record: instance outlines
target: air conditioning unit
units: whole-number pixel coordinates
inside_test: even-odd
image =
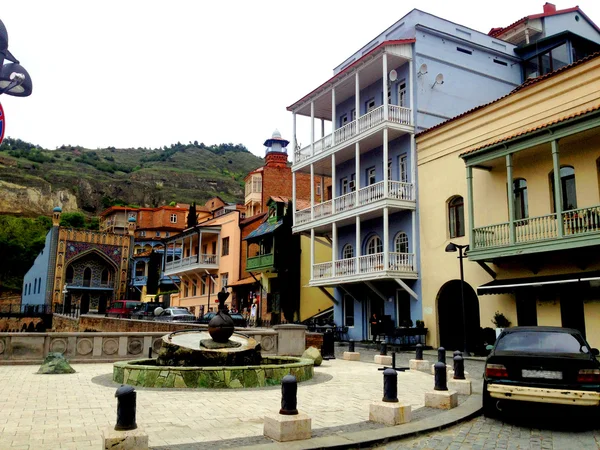
[[[351,180],[349,183],[349,190],[352,191],[350,192],[355,191],[355,180]]]

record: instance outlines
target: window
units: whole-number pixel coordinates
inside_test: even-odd
[[[316,184],[316,195],[319,196],[321,195],[321,184],[322,183],[318,182]]]
[[[192,282],[191,288],[192,290],[192,296],[196,296],[197,294],[197,284],[196,282]]]
[[[222,273],[221,276],[221,288],[224,289],[222,288],[226,289],[228,285],[228,273]]]
[[[394,242],[394,251],[397,253],[409,253],[409,244],[408,237],[406,233],[401,231],[396,236]]]
[[[72,266],[68,266],[66,270],[65,282],[68,284],[74,283],[73,282],[74,272]]]
[[[165,232],[165,237],[170,237],[170,232],[166,231],[168,232]]]
[[[349,259],[354,257],[354,253],[353,246],[350,244],[345,244],[342,250],[342,255],[343,259]]]
[[[86,267],[83,274],[83,286],[89,287],[90,285],[91,287],[91,281],[92,273],[91,268],[87,267]]]
[[[202,296],[206,295],[206,288],[207,278],[205,277],[203,277],[201,281],[201,294]]]
[[[351,112],[351,119],[352,121],[356,120],[356,109],[352,109]]]
[[[212,250],[211,253],[212,255],[216,255],[216,251],[217,243],[215,240],[213,243],[212,241],[211,250]]]
[[[156,237],[160,237],[160,233],[158,230],[156,233]]]
[[[577,209],[576,186],[574,168],[570,166],[565,166],[560,168],[560,177],[562,201],[562,211],[568,211],[573,209]],[[556,211],[555,197],[554,192],[554,175],[552,171],[550,176],[551,178],[553,212]]]
[[[401,155],[398,157],[399,173],[399,181],[404,182],[408,182],[408,175],[407,156],[405,155]]]
[[[398,86],[398,106],[402,107],[406,107],[407,105],[406,92],[406,81],[402,79]]]
[[[340,127],[342,127],[347,124],[348,120],[348,116],[347,114],[343,114],[340,118]]]
[[[371,167],[366,170],[367,187],[368,186],[376,183],[376,172],[375,167]]]
[[[205,243],[202,247],[202,252],[205,256],[208,252],[208,245],[206,244]]]
[[[34,294],[38,293],[37,292],[37,279],[38,278],[34,279],[34,286],[33,291],[34,289]]]
[[[187,297],[188,297],[189,292],[188,290],[188,286],[187,282],[185,283],[184,284],[184,295],[182,296]]]
[[[136,265],[135,269],[135,273],[136,277],[141,276],[145,276],[146,265],[144,261],[139,261]]]
[[[383,251],[382,242],[378,235],[374,235],[367,241],[366,252],[367,255],[371,255],[384,252]]]
[[[170,222],[173,223],[177,223],[177,215],[175,214],[171,214],[170,217]]]
[[[350,327],[354,326],[354,299],[349,295],[344,295],[344,300],[343,304],[344,312],[344,326]]]
[[[388,161],[387,171],[388,180],[391,180],[392,178],[392,160],[391,157]]]
[[[472,54],[472,50],[467,49],[459,47],[457,47],[456,50],[462,53],[464,53],[470,55]]]
[[[139,234],[140,237],[144,237],[146,236],[146,232],[144,231],[140,231]]]
[[[513,182],[513,189],[514,195],[513,199],[515,219],[523,219],[528,217],[528,206],[527,187],[527,183],[525,179],[515,179]]]
[[[225,237],[224,239],[223,237],[222,246],[223,246],[222,251],[222,256],[225,256],[229,254],[229,237]]]
[[[449,222],[449,226],[450,238],[460,237],[465,235],[464,224],[464,202],[462,196],[455,196],[448,202]]]
[[[525,72],[525,78],[533,78],[547,74],[569,64],[570,60],[566,44],[563,44],[551,50],[536,56],[525,62],[524,68]]]
[[[103,285],[107,285],[109,282],[109,272],[107,268],[106,268],[102,270],[101,275],[101,284]]]
[[[348,183],[348,179],[349,178],[345,177],[341,179],[340,188],[341,195],[347,194],[349,191]]]
[[[373,97],[365,102],[365,108],[366,114],[374,109],[375,109],[375,101]]]

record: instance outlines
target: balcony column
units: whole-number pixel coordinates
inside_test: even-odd
[[[337,227],[337,223],[333,221],[332,226],[332,277],[336,277],[336,262],[338,259],[338,246]]]
[[[355,74],[355,103],[356,119],[358,122],[358,120],[360,116],[360,79],[358,69]],[[358,125],[356,128],[356,133],[358,133]]]
[[[336,154],[332,153],[331,159],[332,169],[332,202],[335,202],[335,198],[337,197],[337,188],[336,167]],[[335,213],[335,205],[333,205],[332,213]]]
[[[194,236],[190,235],[189,250],[189,256],[191,259],[193,252],[193,237]]]
[[[560,174],[560,167],[559,148],[557,140],[552,140],[551,144],[553,163],[554,190],[555,208],[558,237],[562,238],[564,235],[564,221],[562,217],[563,210],[562,209],[563,204],[562,199],[561,181]]]
[[[389,179],[388,168],[389,152],[388,133],[388,129],[384,127],[383,132],[383,179],[384,183],[383,187],[384,193],[384,198],[388,198],[389,194]]]
[[[199,233],[198,251],[199,257],[199,262],[201,257],[200,255],[203,253],[201,253],[202,245],[201,247],[202,241],[203,232],[201,230]]]
[[[414,72],[413,74],[414,66],[413,61],[411,58],[409,61],[409,96],[410,118],[410,125],[414,126],[415,122],[414,117],[415,119],[414,108],[414,87],[413,80]]]
[[[315,233],[314,228],[311,228],[311,232],[310,239],[311,239],[310,246],[310,279],[313,280],[314,278],[315,253]]]
[[[314,220],[314,212],[315,198],[314,177],[314,164],[311,163],[310,168],[310,194],[311,216],[311,220]]]
[[[296,204],[297,200],[296,187],[296,172],[292,172],[292,194],[293,212],[292,216],[293,220],[293,226],[296,226],[296,215],[297,209]]]
[[[359,203],[358,192],[361,186],[360,181],[360,145],[358,141],[355,144],[355,208]]]
[[[388,92],[389,88],[388,83],[388,66],[387,53],[383,53],[382,60],[383,73],[382,77],[383,83],[383,96],[384,116],[383,114],[384,121],[387,121],[389,116],[388,97]]]
[[[361,230],[360,217],[357,215],[355,218],[355,248],[356,265],[355,267],[356,273],[359,273],[359,265],[361,253]]]
[[[292,164],[295,164],[297,161],[296,157],[297,145],[296,133],[297,117],[295,112],[294,111],[292,115],[293,117],[293,122],[292,143],[292,150],[293,148],[292,156],[293,154]]]
[[[389,240],[389,208],[385,207],[383,210],[383,257],[383,264],[384,270],[388,270],[389,264],[389,253],[390,249]]]
[[[515,226],[514,197],[513,173],[512,154],[508,154],[506,157],[507,179],[508,191],[508,201],[509,223],[509,234],[510,244],[513,245],[515,244]]]
[[[332,87],[332,93],[331,108],[332,112],[331,116],[332,132],[331,130],[332,136],[331,140],[332,138],[331,145],[334,146],[335,144],[335,132],[337,119],[336,114],[336,96],[335,87]]]
[[[469,232],[469,241],[471,248],[475,248],[474,237],[474,230],[475,226],[474,217],[474,211],[473,188],[473,169],[471,166],[467,166],[466,170],[467,172],[467,206],[468,210]]]
[[[321,139],[324,138],[325,134],[325,124],[324,119],[321,119]]]
[[[417,158],[416,153],[416,145],[414,132],[410,132],[410,178],[408,181],[411,183],[410,188],[410,199],[416,201],[417,192],[416,183],[417,172],[416,171],[416,162]],[[411,244],[412,252],[416,255],[417,243],[417,209],[412,211],[412,229]],[[412,95],[411,96],[411,120],[413,120],[414,116],[412,116]],[[415,266],[416,264],[416,256],[415,257]],[[412,75],[410,79],[412,80]]]
[[[311,101],[311,109],[310,107],[311,115],[311,156],[315,155],[314,154],[314,143],[315,137],[314,108],[314,101]]]

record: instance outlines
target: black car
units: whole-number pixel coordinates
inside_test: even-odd
[[[246,327],[247,323],[246,319],[239,313],[229,313],[234,322],[234,326],[239,327]],[[208,313],[199,319],[198,318],[198,323],[203,324],[208,324],[213,317],[218,313],[214,312],[208,312]]]
[[[516,406],[520,402],[528,402],[561,405],[598,406],[600,402],[600,365],[596,358],[598,350],[592,349],[578,330],[568,328],[537,326],[535,327],[515,327],[505,329],[498,338],[486,361],[484,376],[483,395],[483,409],[486,416],[494,416],[506,406]]]
[[[170,307],[165,309],[154,317],[156,321],[183,322],[194,322],[197,320],[194,314],[185,308],[177,307]]]
[[[159,307],[164,308],[164,304],[161,302],[144,302],[132,312],[131,317],[133,319],[143,319],[148,320],[148,319],[152,320],[154,317],[154,310]]]

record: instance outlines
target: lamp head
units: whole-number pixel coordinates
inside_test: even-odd
[[[20,64],[14,63],[10,63],[2,66],[0,70],[0,92],[13,96],[24,97],[31,95],[32,91],[32,81],[30,76],[26,70]]]
[[[446,252],[456,252],[457,250],[457,248],[455,244],[451,242],[446,246],[445,251]]]

